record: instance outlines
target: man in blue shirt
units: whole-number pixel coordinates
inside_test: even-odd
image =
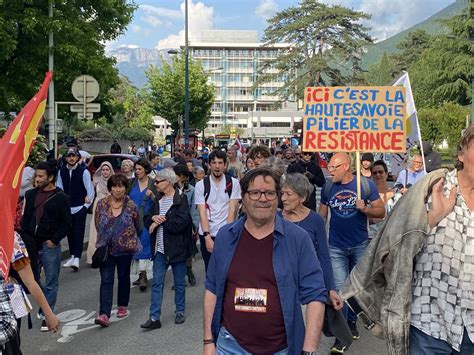
[[[263,353],[284,354],[314,354],[319,344],[324,312],[324,305],[327,299],[322,271],[309,235],[302,229],[276,215],[280,185],[280,177],[268,166],[250,170],[241,181],[242,195],[246,216],[221,228],[215,242],[206,277],[204,303],[204,337],[203,341],[205,354]],[[301,310],[301,304],[306,304],[306,331]]]
[[[395,183],[394,187],[399,187],[402,194],[404,194],[407,190],[410,187],[425,176],[427,175],[423,167],[423,159],[421,155],[415,154],[412,158],[411,166],[408,168],[401,171],[400,172]]]
[[[378,193],[376,186],[371,180],[367,180],[367,184],[361,184],[361,199],[357,200],[357,185],[356,178],[352,173],[350,156],[346,153],[335,153],[327,166],[332,178],[331,187],[328,192],[321,194],[321,203],[319,212],[323,219],[327,220],[329,208],[331,212],[329,228],[329,248],[333,269],[336,291],[340,290],[350,272],[362,257],[368,244],[368,217],[377,218],[383,218],[385,214],[384,204]],[[357,316],[352,311],[348,311],[346,306],[344,312],[354,339],[358,339],[359,335],[356,325]],[[347,349],[337,340],[330,351],[337,353],[342,353]],[[368,191],[364,191],[362,185],[368,185]],[[329,190],[324,187],[322,191]],[[361,180],[366,178],[361,176]]]

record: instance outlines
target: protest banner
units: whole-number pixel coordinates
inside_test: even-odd
[[[406,114],[405,87],[381,86],[379,87],[308,87],[305,91],[303,113],[303,150],[313,152],[404,152],[406,148],[405,118]]]

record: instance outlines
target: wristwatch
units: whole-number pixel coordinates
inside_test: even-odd
[[[301,355],[316,355],[318,354],[314,351],[315,352],[306,351],[302,350]]]
[[[203,232],[203,234],[204,236],[209,235],[211,235],[210,232],[207,231]]]

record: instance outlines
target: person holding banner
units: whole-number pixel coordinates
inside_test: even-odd
[[[335,153],[328,164],[328,169],[332,177],[332,181],[328,181],[324,186],[321,193],[321,201],[319,213],[327,221],[329,209],[331,213],[329,224],[329,248],[335,280],[335,287],[337,291],[341,289],[348,275],[364,254],[368,243],[368,218],[383,218],[385,214],[385,207],[374,183],[368,179],[361,183],[361,199],[357,199],[357,180],[351,170],[351,161],[348,153]],[[356,326],[357,315],[345,306],[343,311],[346,318],[354,339],[359,339],[359,333]],[[337,339],[330,351],[342,354],[347,348]]]

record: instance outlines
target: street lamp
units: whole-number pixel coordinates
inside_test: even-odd
[[[185,53],[184,51],[185,59],[185,120],[184,124],[185,140],[185,149],[189,148],[189,100],[189,59],[188,36],[188,0],[185,0]],[[169,50],[168,53],[171,54],[176,54],[179,53],[175,50]]]

